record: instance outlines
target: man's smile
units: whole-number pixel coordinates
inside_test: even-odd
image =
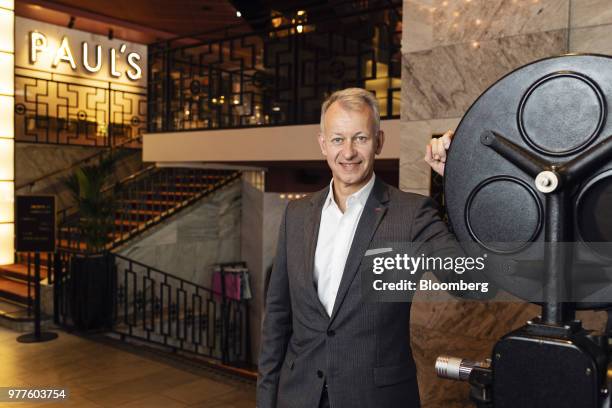
[[[342,163],[339,163],[344,170],[350,171],[356,169],[361,163],[362,162],[350,163],[346,163],[340,162]]]

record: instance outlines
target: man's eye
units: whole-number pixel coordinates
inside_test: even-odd
[[[331,139],[331,141],[333,144],[341,144],[343,140],[341,139],[343,138],[335,138]]]
[[[367,141],[367,137],[363,136],[359,136],[355,138],[358,143],[365,143]]]

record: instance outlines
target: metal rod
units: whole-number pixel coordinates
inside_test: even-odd
[[[40,280],[40,269],[41,265],[40,258],[40,253],[36,251],[34,258],[34,270],[35,288],[34,311],[35,316],[34,329],[34,335],[37,340],[41,339],[41,306],[40,299],[41,295]]]
[[[480,139],[482,144],[489,147],[497,153],[526,173],[530,176],[534,178],[542,171],[548,169],[548,164],[522,147],[514,143],[503,136],[491,130],[488,130],[483,132]]]
[[[563,302],[568,300],[570,293],[571,268],[573,253],[564,247],[571,239],[572,213],[567,194],[563,189],[558,192],[546,195],[545,242],[545,266],[543,286],[545,303],[542,308],[542,320],[545,324],[558,325],[567,320],[572,312],[569,305]]]
[[[594,171],[609,161],[612,157],[612,136],[609,136],[604,140],[588,149],[572,160],[559,167],[558,171],[564,174],[565,178],[568,183],[578,183],[582,182],[584,178],[588,176]]]

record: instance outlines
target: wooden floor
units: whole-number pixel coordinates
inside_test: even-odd
[[[255,389],[253,384],[214,374],[198,368],[147,356],[147,354],[130,352],[123,347],[118,347],[79,337],[59,331],[59,338],[53,341],[35,344],[22,344],[15,340],[20,334],[0,327],[0,387],[40,387],[67,388],[69,393],[68,399],[61,403],[0,403],[0,407],[116,407],[160,407],[253,408],[255,404]]]

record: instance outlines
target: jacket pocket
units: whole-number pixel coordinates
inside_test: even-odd
[[[290,370],[292,370],[293,369],[296,356],[297,355],[289,350],[287,350],[284,361],[284,365]]]
[[[411,380],[416,377],[416,371],[414,365],[402,365],[396,366],[375,367],[373,370],[374,384],[380,387],[393,385]]]

